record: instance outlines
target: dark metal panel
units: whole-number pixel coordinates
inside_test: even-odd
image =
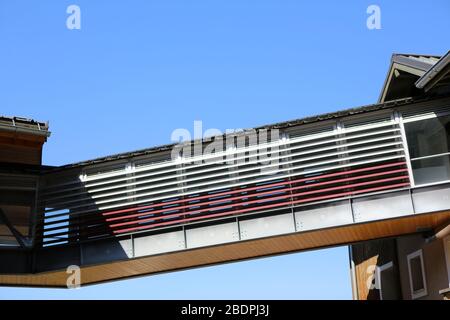
[[[80,248],[78,244],[73,246],[56,247],[48,248],[44,248],[36,251],[35,272],[43,272],[53,270],[65,269],[71,265],[80,265]]]
[[[13,250],[0,250],[0,274],[14,274],[27,273],[31,273],[31,252],[27,250],[19,250],[15,249]]]
[[[87,265],[107,262],[111,262],[111,261],[128,259],[132,257],[132,246],[131,237],[121,240],[115,239],[102,240],[81,244],[82,248],[82,257],[83,265]]]

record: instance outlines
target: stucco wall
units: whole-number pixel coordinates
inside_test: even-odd
[[[407,260],[407,255],[420,249],[423,250],[424,265],[425,271],[428,295],[417,299],[425,300],[434,299],[444,299],[439,293],[439,290],[449,287],[449,282],[447,274],[447,269],[444,250],[443,240],[437,239],[429,243],[425,243],[425,238],[420,234],[401,237],[397,238],[397,245],[401,285],[402,289],[403,299],[411,299],[411,293]]]

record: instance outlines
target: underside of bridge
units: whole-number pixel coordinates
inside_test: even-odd
[[[205,247],[143,257],[90,265],[81,268],[81,284],[85,285],[140,276],[186,269],[261,257],[298,252],[303,250],[323,248],[329,246],[344,245],[361,241],[395,236],[433,230],[450,221],[450,211],[442,211],[368,223],[362,223],[341,227],[334,227],[313,231],[302,232],[245,241]],[[66,268],[33,274],[22,274],[0,275],[0,281],[3,285],[20,286],[55,287],[67,287],[67,275]],[[64,251],[54,252],[52,259],[63,261]],[[71,261],[80,266],[80,261]]]

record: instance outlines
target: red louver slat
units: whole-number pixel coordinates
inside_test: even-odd
[[[239,206],[262,203],[270,201],[285,199],[295,197],[308,195],[312,194],[328,192],[337,190],[357,187],[362,186],[387,182],[406,179],[409,177],[407,176],[400,176],[398,177],[383,179],[372,181],[346,185],[331,188],[321,189],[307,192],[288,194],[290,195],[277,196],[266,199],[249,201],[235,204],[231,204],[217,207],[198,210],[189,211],[181,213],[165,215],[156,217],[149,218],[115,224],[110,225],[111,228],[127,225],[135,224],[164,219],[188,215],[196,214],[213,210],[225,209],[234,207]],[[286,190],[289,191],[296,189],[297,188],[290,188]],[[308,202],[308,199],[303,199],[307,202]],[[256,210],[260,207],[255,207]]]
[[[408,186],[409,182],[391,184],[392,182],[409,179],[405,160],[396,162],[342,171],[297,179],[281,181],[257,186],[251,186],[222,192],[210,193],[189,198],[173,200],[154,204],[100,213],[98,217],[93,217],[89,220],[80,221],[78,225],[83,230],[83,237],[93,238],[104,235],[106,233],[118,234],[154,228],[160,226],[168,226],[193,221],[208,220],[217,217],[224,217],[246,212],[259,212],[266,209],[288,207],[298,203],[305,203],[341,197],[351,195]],[[77,231],[62,232],[50,234],[49,231],[60,230],[60,227],[46,228],[48,236],[62,236],[66,233],[70,238],[77,237]],[[389,185],[378,186],[370,188],[365,187],[388,183]],[[334,193],[341,190],[349,190],[341,193]],[[47,240],[47,244],[58,240]],[[370,179],[369,181],[357,182],[364,179]],[[171,219],[170,221],[158,222],[165,219]],[[329,185],[336,185],[328,188],[322,188]],[[382,170],[392,168],[391,170],[384,171]],[[267,204],[275,201],[277,203]],[[247,205],[247,208],[240,208]]]
[[[157,214],[177,210],[215,204],[249,198],[258,197],[266,195],[272,195],[275,193],[281,193],[290,192],[296,190],[318,187],[325,185],[356,180],[397,173],[407,172],[407,169],[399,169],[395,170],[347,178],[316,183],[289,188],[277,189],[269,191],[256,193],[250,195],[246,195],[205,202],[182,206],[169,208],[141,213],[106,219],[105,221],[114,221],[133,218],[144,216],[151,214]],[[287,185],[297,183],[306,179],[300,179],[287,182],[285,182],[275,185]],[[245,192],[249,189],[237,190],[240,192]],[[406,175],[400,178],[408,178]],[[267,185],[266,187],[271,187],[274,185]],[[194,200],[199,198],[194,198],[190,200]],[[380,183],[384,181],[376,181]],[[160,218],[164,218],[167,216],[163,216]],[[311,181],[311,178],[307,179]]]
[[[305,178],[286,181],[254,187],[224,192],[189,198],[167,202],[132,208],[125,209],[106,212],[102,213],[103,217],[104,216],[114,215],[123,213],[132,212],[170,205],[199,200],[229,195],[239,193],[280,186],[298,183],[313,180],[323,179],[327,178],[364,172],[388,168],[396,166],[406,165],[406,162],[397,162],[376,166],[363,168],[345,171]],[[401,169],[401,171],[405,171],[405,169]]]
[[[292,201],[288,204],[292,205],[313,201],[325,200],[326,199],[343,197],[363,193],[370,192],[379,191],[387,189],[404,187],[409,186],[409,182],[407,183],[402,183],[396,184],[389,186],[384,186],[366,189],[357,191],[341,193],[339,194],[323,196],[307,199]],[[176,223],[180,223],[194,221],[202,219],[220,217],[231,214],[227,212],[225,213],[212,214],[207,216],[197,217],[188,218],[176,221],[164,222],[147,226],[142,226],[131,228],[118,230],[112,231],[117,234],[148,229],[153,228],[159,226],[164,226]],[[244,209],[240,210],[236,210],[232,212],[233,215],[241,213],[244,213],[255,210],[270,209],[272,208],[287,205],[284,203],[278,204],[269,205],[253,208]]]

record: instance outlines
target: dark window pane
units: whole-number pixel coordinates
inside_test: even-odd
[[[441,181],[450,180],[450,156],[440,156],[431,158],[414,160],[411,161],[415,183],[418,184],[423,184],[436,182]]]
[[[418,257],[412,258],[409,263],[410,263],[411,274],[412,286],[414,292],[424,289],[423,277],[422,272],[423,272],[421,264],[421,260],[419,256]]]
[[[445,153],[450,151],[450,115],[441,117],[407,123],[405,124],[405,128],[407,139],[410,156],[412,158],[427,156],[436,154]]]
[[[398,284],[398,280],[397,276],[393,267],[392,267],[385,270],[381,271],[380,275],[382,294],[382,299],[385,300],[394,300],[401,299],[401,297]]]

